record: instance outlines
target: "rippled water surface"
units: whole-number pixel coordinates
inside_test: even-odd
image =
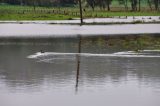
[[[41,39],[37,40],[33,39],[25,40],[1,40],[0,43],[0,106],[160,106],[160,52],[159,47],[160,42],[151,38],[143,37],[146,39],[153,39],[155,47],[147,43],[142,39],[143,43],[136,42],[136,45],[131,45],[139,38],[122,38],[125,42],[115,39],[103,37],[96,38],[81,38],[81,46],[79,46],[79,39],[75,38],[47,39]],[[82,53],[78,53],[80,47]],[[125,39],[132,39],[128,41]]]

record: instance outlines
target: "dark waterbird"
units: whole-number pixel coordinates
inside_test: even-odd
[[[40,53],[46,53],[42,50],[40,50]]]

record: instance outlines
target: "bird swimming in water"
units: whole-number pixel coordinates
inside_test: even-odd
[[[40,50],[40,53],[46,53],[42,50]]]

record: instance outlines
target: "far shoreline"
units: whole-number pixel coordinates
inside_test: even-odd
[[[124,16],[114,16],[116,17],[106,18],[86,18],[82,21],[85,22],[82,24],[87,25],[102,25],[119,24],[159,24],[160,22],[160,16],[126,16],[128,17]],[[6,23],[13,24],[11,23],[16,24],[71,24],[72,25],[77,24],[75,25],[80,24],[80,19],[78,18],[74,18],[71,20],[0,20],[0,24],[4,24]]]

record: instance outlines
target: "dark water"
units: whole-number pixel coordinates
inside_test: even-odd
[[[160,106],[160,53],[157,49],[158,43],[154,49],[151,43],[151,47],[143,47],[145,50],[152,49],[150,52],[144,51],[145,53],[133,55],[125,56],[127,54],[123,54],[123,51],[131,51],[129,46],[125,47],[119,44],[116,39],[116,44],[110,42],[108,38],[99,38],[93,39],[91,38],[81,39],[81,53],[90,53],[92,54],[81,55],[77,55],[79,44],[79,39],[75,38],[71,39],[64,38],[66,39],[42,39],[37,40],[33,39],[27,40],[1,40],[0,45],[0,106],[108,106]],[[111,55],[120,51],[124,56],[120,55]],[[61,55],[56,54],[54,52],[65,53]],[[32,55],[36,56],[38,57],[27,58]],[[41,51],[42,49],[45,53],[36,53]],[[64,54],[66,53],[74,53],[72,54]],[[151,57],[146,57],[149,55]],[[79,70],[79,73],[76,71]]]

